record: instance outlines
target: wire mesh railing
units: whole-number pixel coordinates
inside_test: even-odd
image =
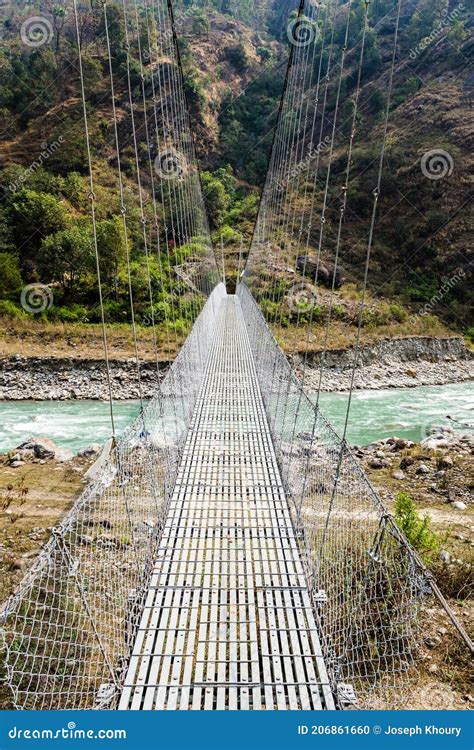
[[[240,282],[238,291],[283,481],[285,486],[320,629],[326,663],[333,690],[340,707],[373,708],[403,708],[411,686],[417,681],[421,641],[422,613],[434,596],[443,608],[447,607],[429,572],[403,536],[390,513],[372,487],[346,442],[342,440],[306,393],[272,334],[260,310],[244,282]]]
[[[134,639],[163,522],[174,485],[184,442],[203,373],[218,306],[225,293],[223,285],[218,285],[211,295],[157,394],[104,457],[94,479],[52,535],[15,595],[8,600],[0,615],[5,651],[5,677],[15,707],[31,709],[72,708],[114,708]],[[181,382],[186,381],[186,398],[182,397]]]

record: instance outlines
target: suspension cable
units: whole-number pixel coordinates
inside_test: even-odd
[[[101,313],[101,325],[103,345],[106,368],[109,407],[112,435],[114,443],[116,439],[112,385],[111,378],[109,353],[108,348],[108,340],[103,299],[99,253],[98,246],[97,227],[95,201],[96,200],[91,151],[84,77],[77,5],[77,0],[73,0],[73,6],[78,55],[78,61],[80,82],[86,146],[89,182],[90,191],[89,195],[91,208],[91,215],[93,231],[93,240],[100,309]]]

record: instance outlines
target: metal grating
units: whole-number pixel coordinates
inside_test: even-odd
[[[229,295],[221,304],[204,380],[187,440],[121,698],[119,709],[189,710],[238,709],[334,709],[334,704],[304,574],[270,435],[239,300]]]

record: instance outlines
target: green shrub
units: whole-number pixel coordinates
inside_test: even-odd
[[[17,259],[12,253],[1,252],[0,255],[0,295],[17,292],[22,286],[22,280]]]
[[[240,234],[231,227],[226,224],[221,227],[213,234],[212,239],[215,246],[219,248],[222,240],[224,245],[237,242],[240,240]]]
[[[24,310],[19,306],[12,302],[8,300],[0,300],[0,316],[14,318],[18,319],[24,317],[26,314]]]
[[[61,322],[76,322],[87,323],[88,321],[89,312],[87,308],[78,304],[73,304],[68,307],[52,307],[48,314],[49,319]]]
[[[401,492],[396,495],[395,502],[395,520],[398,526],[414,549],[419,552],[425,562],[430,562],[439,550],[441,543],[441,539],[430,527],[430,520],[428,516],[420,517],[417,511],[413,500],[409,494]]]
[[[403,322],[407,320],[408,316],[407,312],[401,305],[394,303],[389,306],[390,312],[393,318],[398,322]]]
[[[114,301],[104,301],[104,313],[106,322],[126,322],[128,319],[129,311],[122,304]],[[88,318],[89,322],[94,323],[101,323],[101,313],[100,308],[98,305],[89,311]]]
[[[388,306],[382,306],[384,307],[373,309],[365,308],[362,313],[362,320],[361,322],[363,327],[372,328],[385,325],[389,322],[391,315]]]

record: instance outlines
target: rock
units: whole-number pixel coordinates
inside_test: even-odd
[[[17,447],[20,450],[28,449],[33,451],[36,458],[43,459],[50,458],[54,458],[56,451],[58,448],[54,442],[47,438],[38,438],[34,437]]]
[[[443,439],[431,438],[425,438],[421,443],[422,447],[428,450],[436,450],[444,448],[449,448],[450,444],[447,440]]]
[[[63,463],[71,460],[74,458],[74,454],[69,449],[60,447],[56,449],[54,459],[60,463]]]
[[[340,266],[334,269],[334,264],[330,263],[324,263],[318,262],[317,258],[309,255],[302,255],[297,258],[296,265],[297,270],[308,279],[314,282],[317,272],[317,281],[331,289],[334,275],[335,288],[340,288],[346,280],[344,269]]]
[[[384,464],[385,465],[383,461],[379,459],[373,459],[369,461],[369,467],[373,469],[380,469],[384,468]]]
[[[453,459],[449,456],[444,456],[440,458],[438,463],[440,467],[447,468],[452,468],[454,464]]]
[[[433,673],[437,672],[439,668],[437,664],[431,664],[428,669],[429,672]]]
[[[401,480],[405,479],[405,475],[403,471],[399,470],[397,470],[392,473],[392,478],[393,478],[397,480]]]
[[[100,444],[92,444],[87,446],[79,451],[77,455],[80,457],[90,457],[101,453],[102,447]]]
[[[417,376],[417,371],[410,369],[409,369],[405,371],[407,376],[414,378],[418,377]]]
[[[442,562],[447,563],[451,562],[450,561],[450,555],[446,550],[442,550],[439,554],[439,558]]]
[[[13,468],[17,468],[24,465],[25,462],[20,460],[14,460],[10,462],[10,466]]]
[[[403,470],[407,468],[415,463],[415,459],[412,456],[403,457],[400,463],[400,468]]]
[[[81,543],[91,545],[89,544],[93,544],[94,540],[92,536],[88,535],[79,535],[78,539]]]
[[[425,637],[424,640],[425,645],[430,649],[435,647],[439,642],[439,638],[435,637]]]
[[[420,464],[420,465],[416,470],[416,474],[421,475],[425,475],[429,473],[429,468],[424,464]]]
[[[440,627],[438,630],[438,633],[441,635],[447,635],[449,631],[448,630],[448,629],[444,627]]]
[[[11,556],[10,556],[4,560],[7,564],[10,571],[24,571],[24,560]]]
[[[467,507],[465,503],[461,501],[456,501],[452,503],[452,507],[458,510],[462,510],[460,511],[466,510]]]
[[[31,449],[24,449],[20,450],[13,456],[11,460],[15,460],[28,461],[33,459],[34,457],[34,451]]]
[[[375,452],[375,456],[378,458],[384,459],[385,457],[385,455],[382,450],[381,452],[380,450]]]
[[[408,447],[409,441],[401,438],[397,438],[395,443],[395,447],[397,450],[401,450],[406,448]]]

